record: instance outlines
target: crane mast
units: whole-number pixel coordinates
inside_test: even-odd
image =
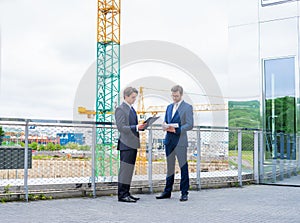
[[[100,123],[103,122],[114,122],[114,110],[119,105],[120,79],[120,0],[98,0],[97,27],[97,68],[96,91],[96,122]],[[95,171],[96,176],[101,176],[114,175],[118,168],[113,168],[113,164],[119,162],[113,162],[119,157],[113,153],[113,149],[116,144],[118,134],[114,128],[97,128],[96,143],[96,161],[97,163]]]

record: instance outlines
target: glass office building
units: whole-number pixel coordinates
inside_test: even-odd
[[[300,128],[299,93],[300,86],[299,75],[300,29],[299,21],[300,9],[300,1],[294,0],[246,0],[242,1],[236,0],[231,0],[229,11],[229,80],[230,89],[234,89],[240,95],[232,95],[232,100],[249,101],[258,101],[260,105],[259,118],[259,127],[263,129],[265,133],[263,137],[264,159],[265,168],[281,168],[281,165],[299,165],[299,138]]]

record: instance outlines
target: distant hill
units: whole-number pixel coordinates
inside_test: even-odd
[[[261,127],[260,108],[260,102],[257,100],[253,100],[249,101],[229,101],[228,104],[228,123],[229,127],[233,127],[252,128],[259,128]]]

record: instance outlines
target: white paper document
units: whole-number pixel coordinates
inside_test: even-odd
[[[178,128],[179,127],[178,123],[172,123],[166,124],[168,123],[163,123],[162,126],[163,130],[168,129],[166,128],[171,127]]]

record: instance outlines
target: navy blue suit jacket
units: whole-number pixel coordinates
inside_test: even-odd
[[[115,118],[118,131],[120,132],[120,136],[118,142],[118,150],[123,150],[136,149],[140,147],[139,134],[136,130],[136,125],[138,124],[138,120],[136,114],[124,101],[120,106],[116,108],[115,114]]]
[[[170,123],[178,123],[179,127],[174,129],[177,131],[175,133],[167,132],[166,135],[164,142],[165,145],[169,145],[171,144],[174,146],[183,146],[187,147],[188,145],[187,131],[192,129],[193,127],[193,109],[192,105],[189,104],[184,101],[182,101],[178,108],[173,117],[172,118],[172,113],[174,104],[173,103],[171,104],[167,107],[164,121],[169,124]]]

